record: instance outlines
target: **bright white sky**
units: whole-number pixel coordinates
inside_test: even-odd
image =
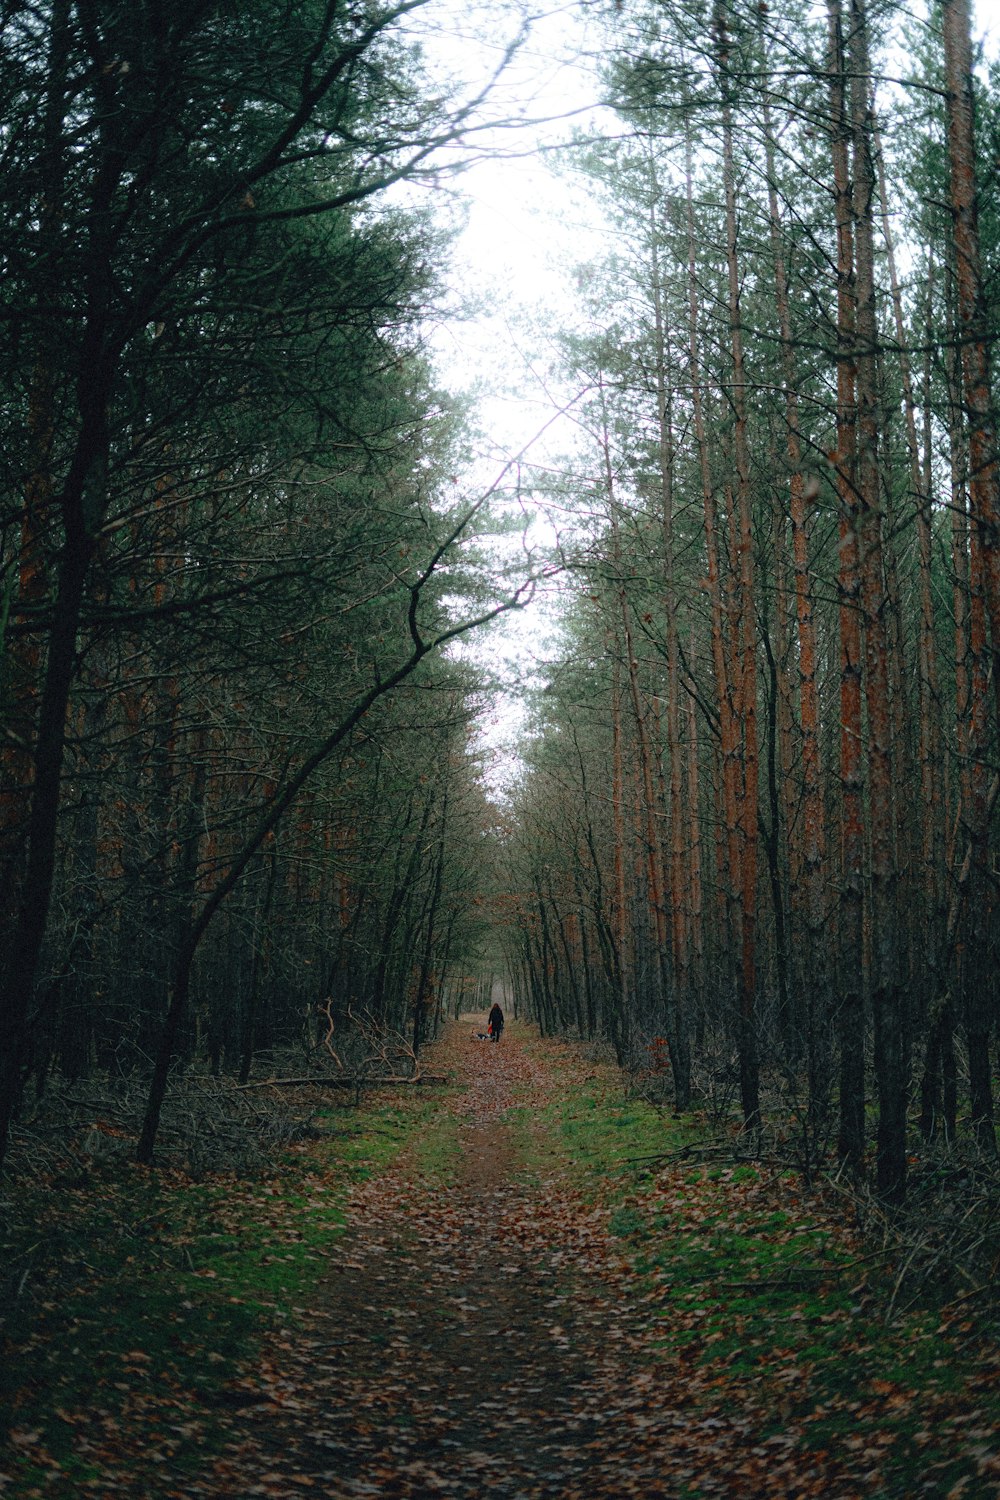
[[[446,319],[435,331],[434,345],[443,384],[458,391],[476,389],[481,432],[480,460],[465,478],[471,496],[493,482],[509,457],[520,452],[553,417],[553,402],[544,371],[551,356],[549,331],[573,323],[573,267],[603,252],[606,232],[593,206],[550,168],[544,147],[567,139],[574,125],[593,123],[599,87],[585,55],[588,42],[580,0],[535,13],[527,41],[523,43],[490,112],[496,118],[525,123],[489,134],[490,155],[443,184],[464,224],[454,252],[452,283],[455,303],[469,309],[468,315]],[[513,769],[524,716],[517,690],[545,660],[558,653],[553,599],[539,601],[458,650],[510,676],[512,693],[501,696],[480,740],[491,784],[498,787]],[[478,82],[494,68],[520,28],[522,8],[515,0],[432,0],[414,19],[429,63]],[[521,471],[526,489],[531,484],[531,460],[552,465],[573,445],[573,433],[556,421],[526,455]],[[535,523],[529,536],[538,537],[543,523]]]

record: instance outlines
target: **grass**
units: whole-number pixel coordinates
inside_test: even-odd
[[[455,1179],[462,1125],[441,1106],[448,1093],[412,1091],[326,1112],[324,1138],[286,1150],[268,1176],[190,1178],[118,1164],[91,1168],[89,1180],[55,1180],[24,1189],[2,1241],[9,1290],[5,1357],[0,1362],[0,1403],[11,1429],[0,1469],[17,1497],[86,1493],[117,1460],[146,1500],[175,1493],[222,1440],[221,1418],[236,1377],[269,1330],[296,1324],[344,1223],[344,1203],[351,1186],[379,1173],[405,1148],[419,1174],[446,1185]],[[609,1228],[631,1259],[664,1366],[682,1371],[692,1400],[756,1404],[760,1437],[792,1433],[800,1444],[846,1452],[867,1443],[886,1481],[863,1491],[875,1500],[907,1500],[920,1494],[978,1496],[977,1452],[995,1443],[1000,1420],[1000,1364],[971,1328],[929,1303],[888,1318],[890,1284],[818,1198],[803,1196],[797,1179],[750,1163],[694,1165],[682,1151],[710,1144],[702,1125],[625,1096],[611,1070],[587,1066],[578,1050],[566,1048],[556,1091],[541,1098],[526,1079],[506,1120],[514,1171],[524,1180],[540,1180],[558,1165],[588,1201],[607,1205]]]
[[[569,1092],[553,1101],[547,1113],[547,1119],[562,1147],[571,1175],[588,1196],[624,1193],[649,1175],[654,1160],[666,1153],[678,1152],[702,1139],[700,1129],[688,1120],[678,1120],[641,1099],[626,1100],[615,1084],[596,1084],[577,1092]]]
[[[884,1475],[864,1492],[880,1500],[908,1500],[917,1494],[970,1497],[995,1491],[979,1488],[978,1456],[995,1447],[1000,1426],[1000,1362],[994,1349],[930,1302],[890,1315],[891,1274],[866,1256],[820,1197],[802,1196],[797,1177],[750,1164],[690,1167],[681,1156],[682,1147],[708,1140],[697,1121],[677,1120],[598,1082],[553,1100],[548,1115],[572,1173],[587,1198],[608,1205],[610,1231],[623,1242],[653,1307],[660,1358],[690,1372],[691,1390],[711,1405],[731,1385],[741,1405],[749,1394],[760,1415],[761,1439],[793,1430],[802,1445],[860,1454]]]
[[[227,1401],[226,1385],[269,1330],[296,1321],[343,1226],[345,1197],[353,1185],[382,1170],[411,1141],[443,1162],[449,1149],[435,1118],[442,1097],[416,1092],[355,1110],[333,1108],[324,1118],[325,1138],[285,1150],[266,1178],[217,1177],[194,1183],[179,1173],[151,1172],[122,1162],[89,1172],[87,1181],[49,1182],[18,1191],[16,1220],[12,1214],[0,1246],[16,1297],[8,1296],[0,1386],[8,1443],[0,1467],[14,1495],[73,1493],[98,1480],[125,1428],[138,1438],[127,1464],[139,1492],[151,1497],[167,1492],[166,1463],[173,1486],[221,1440],[215,1415]]]
[[[459,1136],[460,1124],[455,1116],[439,1112],[431,1115],[416,1133],[412,1145],[415,1171],[421,1176],[441,1185],[447,1185],[454,1181],[460,1154]]]

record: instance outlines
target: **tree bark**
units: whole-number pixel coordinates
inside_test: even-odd
[[[739,770],[739,735],[725,641],[725,618],[721,577],[718,514],[712,473],[704,408],[704,391],[700,355],[701,337],[694,206],[692,149],[689,136],[686,140],[686,187],[689,337],[688,350],[693,421],[702,493],[707,574],[705,582],[710,608],[710,642],[719,728],[720,794],[719,844],[716,849],[720,873],[719,889],[725,902],[725,930],[721,937],[721,966],[728,986],[736,980],[739,1003],[744,998],[735,957],[743,951],[740,823]]]
[[[668,814],[670,833],[669,883],[671,979],[671,1056],[677,1109],[687,1110],[691,1097],[691,1066],[688,1012],[689,974],[688,935],[684,918],[683,893],[686,884],[683,851],[683,793],[679,719],[680,707],[678,616],[679,603],[676,587],[673,528],[674,496],[674,447],[671,426],[671,400],[668,385],[668,352],[655,207],[650,210],[652,261],[658,453],[664,561],[664,608],[666,624],[667,679],[666,684],[666,726],[670,781]]]
[[[847,63],[850,72],[856,291],[857,486],[865,660],[865,698],[867,711],[873,950],[872,997],[876,1079],[879,1101],[876,1175],[878,1192],[888,1200],[901,1201],[906,1189],[906,1104],[909,1064],[904,996],[899,974],[897,882],[894,840],[892,734],[881,514],[881,477],[879,447],[880,407],[877,359],[879,342],[875,302],[873,213],[877,179],[873,163],[867,22],[864,0],[851,0]]]
[[[862,661],[859,557],[857,532],[855,379],[856,337],[852,197],[848,147],[850,132],[845,95],[845,65],[840,0],[827,0],[829,45],[830,123],[837,249],[837,448],[831,456],[839,505],[839,563],[838,576],[840,663],[840,768],[841,895],[838,922],[840,1081],[838,1152],[851,1169],[861,1171],[864,1155],[864,1062],[865,1016],[862,960],[864,851],[862,755]]]
[[[732,372],[733,445],[736,474],[735,509],[735,569],[739,642],[738,693],[734,709],[738,727],[737,758],[739,857],[740,953],[737,990],[741,1101],[746,1129],[757,1134],[760,1126],[759,1069],[756,1006],[756,963],[759,751],[757,740],[757,662],[749,450],[747,440],[746,386],[737,223],[732,108],[733,81],[729,69],[729,46],[725,8],[718,3],[715,10],[722,120],[728,302]]]
[[[770,238],[781,349],[792,540],[792,559],[798,639],[799,717],[802,772],[802,865],[805,894],[805,962],[799,973],[805,980],[806,1046],[811,1123],[815,1131],[829,1108],[832,1056],[830,985],[827,957],[826,829],[819,731],[820,719],[817,673],[817,642],[809,558],[808,506],[818,496],[818,482],[807,483],[803,470],[800,422],[797,395],[798,385],[784,249],[782,243],[775,165],[775,136],[768,93],[766,89],[763,110]]]
[[[980,588],[989,619],[994,687],[997,698],[997,723],[1000,730],[1000,470],[988,340],[988,323],[979,238],[976,176],[975,108],[969,0],[942,0],[943,41],[947,95],[948,146],[963,397],[967,428],[973,613]],[[984,773],[981,764],[973,769],[973,844],[975,871],[970,883],[970,929],[974,950],[968,956],[966,983],[966,1025],[970,1067],[970,1099],[973,1130],[981,1146],[992,1154],[996,1149],[989,1049],[991,1022],[996,1003],[997,971],[990,951],[997,918],[988,853],[988,829],[982,825]],[[972,751],[977,760],[986,747],[983,741]],[[978,652],[975,637],[971,645],[974,660]]]

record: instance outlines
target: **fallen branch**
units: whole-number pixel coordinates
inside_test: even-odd
[[[411,1077],[392,1075],[385,1076],[351,1075],[315,1075],[293,1078],[268,1079],[235,1086],[237,1092],[270,1087],[317,1086],[339,1089],[343,1089],[432,1084],[447,1084],[447,1075],[419,1074]]]
[[[643,1157],[620,1157],[621,1163],[628,1164],[644,1163],[649,1166],[660,1161],[710,1161],[715,1157],[724,1157],[736,1167],[786,1167],[792,1165],[792,1158],[773,1155],[766,1156],[761,1152],[741,1152],[734,1143],[724,1140],[716,1145],[709,1143],[705,1145],[679,1146],[673,1151],[653,1151]]]
[[[735,1162],[741,1165],[751,1161],[755,1164],[766,1159],[758,1156],[751,1157],[743,1155],[734,1150],[733,1144],[729,1142],[717,1143],[694,1143],[666,1151],[627,1157],[621,1159],[622,1164],[649,1163],[673,1160],[704,1158],[720,1155],[726,1155]],[[768,1160],[778,1160],[776,1157]]]
[[[839,1266],[826,1266],[824,1267],[799,1267],[793,1274],[783,1277],[752,1279],[741,1281],[730,1281],[714,1283],[718,1288],[724,1290],[769,1290],[798,1289],[814,1285],[810,1278],[818,1277],[824,1280],[833,1280],[840,1268]]]

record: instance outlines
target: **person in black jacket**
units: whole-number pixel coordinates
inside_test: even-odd
[[[504,1015],[500,1003],[494,1003],[490,1011],[488,1019],[488,1028],[491,1039],[495,1042],[499,1040],[504,1026]]]

